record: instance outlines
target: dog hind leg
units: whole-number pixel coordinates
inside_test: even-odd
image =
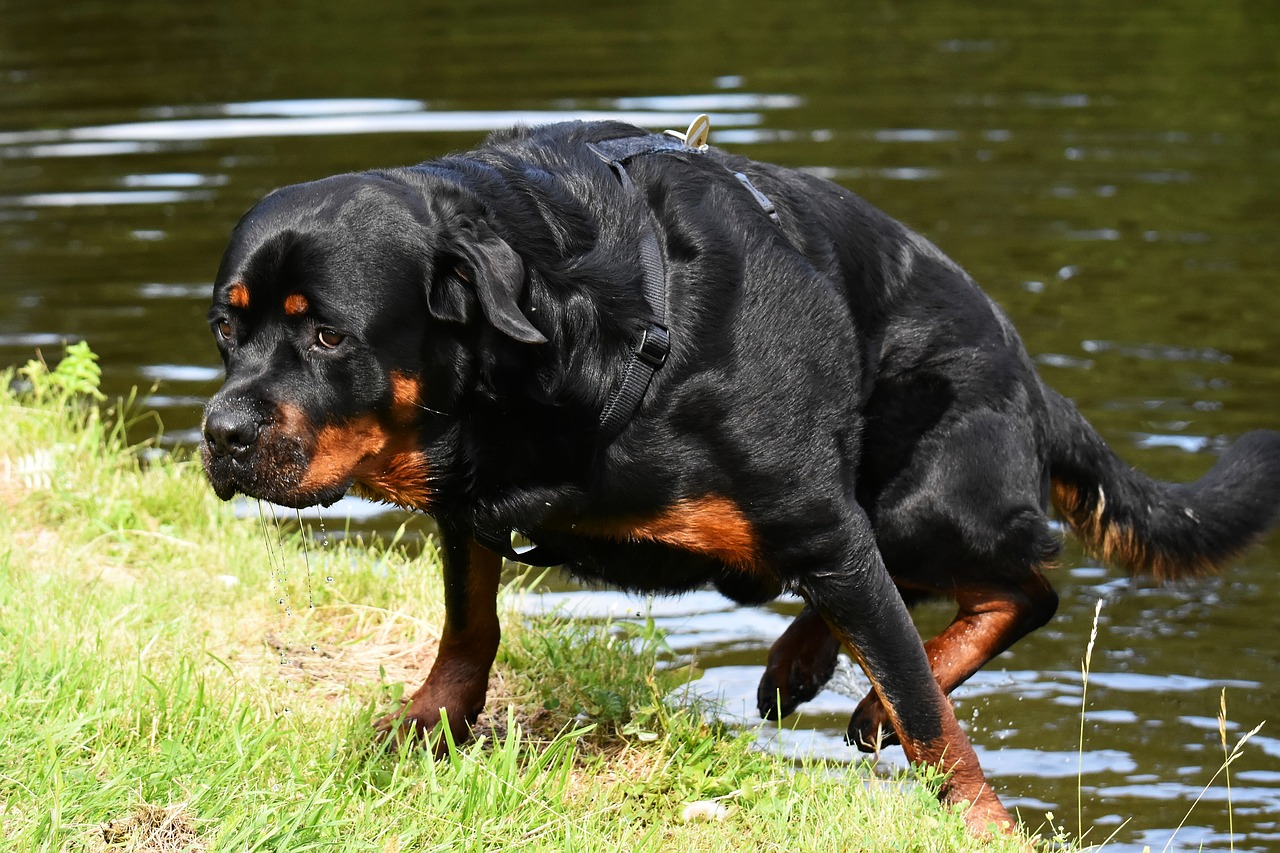
[[[948,695],[991,660],[1023,637],[1045,624],[1056,612],[1058,597],[1045,576],[1039,570],[1032,570],[1016,583],[963,587],[955,591],[959,611],[952,623],[939,634],[925,643],[925,650],[934,676],[943,692]],[[899,743],[879,694],[873,689],[860,703],[850,719],[848,740],[864,751],[873,751],[879,747]]]

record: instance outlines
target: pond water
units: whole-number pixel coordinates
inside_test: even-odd
[[[967,268],[1010,313],[1049,382],[1073,399],[1126,460],[1166,480],[1198,477],[1232,436],[1280,422],[1280,4],[1251,2],[1051,3],[650,2],[376,3],[167,3],[156,0],[0,0],[0,365],[24,362],[37,349],[56,356],[64,339],[87,339],[101,355],[109,392],[141,386],[173,445],[194,442],[200,404],[219,385],[219,364],[204,321],[209,285],[230,225],[263,193],[276,186],[347,170],[415,162],[474,144],[492,127],[572,117],[614,116],[654,128],[683,127],[694,113],[711,113],[714,143],[753,156],[811,170],[846,185],[928,236]],[[1080,796],[1089,840],[1112,848],[1280,850],[1280,535],[1272,537],[1221,577],[1164,589],[1140,585],[1070,549],[1053,578],[1063,596],[1058,617],[956,692],[955,703],[998,790],[1031,827],[1053,820],[1074,831]],[[722,699],[725,716],[747,726],[764,652],[796,605],[733,611],[711,593],[649,603],[558,587],[543,603],[590,615],[651,612],[706,673],[692,689]],[[851,671],[783,728],[760,733],[775,748],[853,759],[839,737],[864,685]],[[1223,760],[1216,716],[1225,686],[1230,741],[1272,717],[1232,766],[1230,791],[1216,772]],[[356,530],[394,530],[403,517],[352,503],[326,515],[331,530],[350,509]],[[1104,600],[1080,741],[1081,663],[1098,599]],[[917,614],[923,630],[937,631],[950,614],[928,607]]]

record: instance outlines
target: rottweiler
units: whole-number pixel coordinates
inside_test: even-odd
[[[1051,505],[1094,553],[1139,573],[1172,579],[1218,567],[1267,531],[1280,508],[1280,434],[1262,430],[1242,436],[1198,483],[1156,483],[1120,461],[1070,403],[1042,382],[1008,318],[963,270],[930,242],[844,188],[821,178],[620,123],[576,122],[498,132],[474,150],[413,166],[339,175],[270,192],[236,225],[217,275],[209,321],[226,367],[226,381],[204,410],[202,457],[207,476],[221,499],[239,493],[292,507],[331,504],[349,491],[427,513],[439,524],[447,612],[437,659],[408,705],[379,724],[392,735],[427,734],[446,717],[455,741],[464,740],[481,709],[500,634],[495,602],[503,557],[563,566],[579,577],[647,593],[677,593],[710,584],[738,602],[756,604],[792,590],[807,606],[772,649],[758,695],[761,714],[778,718],[818,692],[843,647],[862,666],[874,686],[849,723],[852,742],[899,741],[910,761],[943,770],[942,801],[969,803],[967,821],[975,833],[1014,823],[986,779],[946,695],[992,658],[1054,615],[1058,599],[1045,574],[1061,547],[1047,516]],[[907,607],[937,596],[955,600],[959,614],[942,633],[922,644]],[[512,550],[515,535],[535,546],[531,554]]]

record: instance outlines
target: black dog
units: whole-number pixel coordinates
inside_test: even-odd
[[[210,316],[228,377],[205,411],[203,464],[221,498],[238,492],[291,506],[330,504],[349,490],[433,514],[442,534],[447,613],[438,659],[404,711],[382,721],[387,731],[427,732],[446,717],[458,740],[481,710],[499,635],[494,603],[501,563],[515,530],[539,546],[529,562],[562,563],[577,574],[637,591],[681,591],[710,583],[740,602],[762,602],[789,588],[809,606],[775,646],[759,694],[765,716],[786,713],[822,686],[841,645],[855,655],[875,686],[849,726],[855,741],[891,729],[911,760],[949,771],[943,801],[968,801],[974,830],[1012,821],[987,783],[945,695],[1002,650],[1052,617],[1058,600],[1043,573],[1059,548],[1045,515],[1051,499],[1087,545],[1134,570],[1171,578],[1221,564],[1269,528],[1280,504],[1280,434],[1246,434],[1198,484],[1156,484],[1120,462],[1070,404],[1039,380],[1010,322],[968,276],[933,245],[841,187],[809,175],[609,123],[573,123],[499,133],[475,151],[413,167],[339,176],[274,191],[239,222],[221,265]],[[922,647],[906,605],[933,595],[956,599],[960,613],[948,629]]]

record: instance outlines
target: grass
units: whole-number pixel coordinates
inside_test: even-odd
[[[1263,728],[1265,721],[1258,724],[1239,739],[1232,748],[1227,740],[1227,724],[1226,687],[1220,693],[1219,713],[1217,719],[1220,744],[1223,750],[1223,761],[1205,784],[1162,848],[1162,853],[1171,849],[1177,836],[1205,795],[1221,774],[1225,779],[1228,824],[1227,837],[1230,851],[1235,849],[1235,838],[1233,805],[1231,797],[1230,766],[1241,756],[1245,743]],[[1082,682],[1077,775],[1077,844],[1088,843],[1089,830],[1084,825],[1083,760],[1085,748],[1085,726],[1088,710],[1088,688],[1093,652],[1098,636],[1099,622],[1104,602],[1100,598],[1096,603],[1090,633],[1081,667]],[[1054,843],[1065,845],[1071,844],[1062,827],[1057,827],[1052,838]],[[1095,849],[1105,849],[1124,825],[1128,823],[1127,818],[1104,840]],[[1050,812],[1047,816],[1051,830],[1054,817]],[[1151,847],[1143,847],[1149,853]]]
[[[289,520],[238,518],[210,493],[195,461],[125,443],[127,407],[103,408],[92,352],[74,347],[56,370],[39,363],[0,374],[0,849],[25,851],[474,850],[1024,850],[1026,837],[982,844],[966,836],[960,816],[940,808],[927,778],[875,778],[867,768],[789,762],[753,749],[751,739],[706,724],[701,713],[666,701],[680,676],[660,666],[663,639],[650,623],[577,623],[556,618],[526,619],[510,608],[479,739],[436,762],[417,749],[383,750],[370,736],[372,720],[396,705],[405,683],[416,684],[434,656],[443,609],[435,552],[412,556],[396,544],[334,540],[319,548]]]
[[[1226,732],[1227,726],[1226,689],[1223,687],[1220,697],[1220,711],[1217,718],[1219,735],[1224,757],[1223,761],[1189,807],[1186,813],[1162,849],[1166,851],[1172,847],[1174,840],[1204,796],[1213,785],[1219,775],[1225,775],[1226,779],[1228,818],[1228,838],[1231,850],[1235,849],[1234,817],[1231,800],[1230,767],[1241,755],[1246,742],[1263,728],[1265,721],[1258,724],[1239,739],[1233,748],[1229,746]]]

